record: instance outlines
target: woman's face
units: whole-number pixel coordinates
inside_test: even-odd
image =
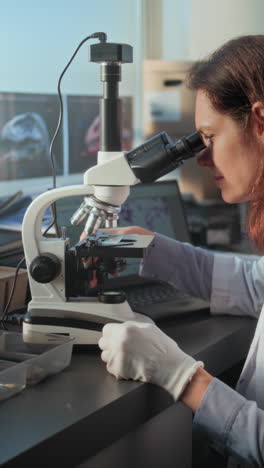
[[[260,162],[259,151],[259,143],[254,145],[251,138],[245,138],[244,131],[232,118],[225,114],[221,113],[214,109],[208,97],[204,91],[199,90],[197,94],[196,103],[195,118],[196,128],[200,133],[207,148],[199,154],[198,159],[199,165],[208,167],[212,170],[212,175],[216,184],[221,189],[222,198],[229,203],[236,203],[250,200],[251,189],[259,174],[259,166]]]

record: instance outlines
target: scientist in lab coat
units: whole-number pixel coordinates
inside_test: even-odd
[[[155,246],[141,268],[141,276],[150,276],[169,283],[189,294],[211,301],[211,314],[243,315],[258,318],[258,323],[253,341],[235,391],[207,372],[202,362],[198,362],[180,349],[177,344],[153,324],[139,324],[132,322],[105,325],[99,345],[102,351],[101,356],[109,372],[117,378],[131,379],[154,383],[166,389],[174,399],[183,401],[194,413],[193,428],[202,434],[213,448],[228,458],[228,467],[264,467],[264,256],[256,261],[243,260],[237,257],[210,252],[166,237],[155,233]],[[210,168],[214,181],[221,190],[222,198],[229,203],[249,202],[248,233],[260,251],[264,253],[264,35],[250,35],[237,38],[227,42],[207,59],[195,65],[189,75],[188,83],[190,88],[197,91],[195,115],[196,126],[207,148],[198,155],[198,164]],[[151,234],[144,229],[135,226],[119,229],[114,232]]]

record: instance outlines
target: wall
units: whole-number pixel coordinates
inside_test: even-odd
[[[163,54],[161,58],[168,60],[196,60],[201,58],[208,54],[227,40],[238,35],[249,34],[264,34],[264,4],[263,0],[220,0],[182,0],[163,0],[163,17],[162,21],[163,27]]]
[[[15,0],[8,6],[1,6],[0,49],[1,76],[0,81],[0,91],[6,91],[56,93],[57,79],[77,46],[83,38],[96,31],[103,31],[107,33],[109,42],[127,42],[135,47],[135,62],[138,62],[137,32],[138,28],[137,13],[138,0],[95,0],[46,0],[42,2],[34,0]],[[96,94],[101,93],[101,88],[98,65],[88,62],[88,42],[79,52],[64,78],[63,83],[63,92],[74,94]],[[126,65],[123,70],[127,77],[122,84],[124,94],[130,94],[134,91],[135,73],[136,67],[132,65]]]
[[[189,38],[189,58],[192,60],[198,59],[214,50],[224,42],[229,39],[240,35],[249,34],[264,34],[264,28],[263,20],[264,16],[264,4],[263,0],[221,0],[221,2],[214,0],[190,0],[190,15],[189,30],[188,34]]]
[[[190,5],[190,0],[163,0],[163,11],[162,24],[163,38],[162,58],[165,60],[180,60],[184,61],[189,59],[189,45],[188,40]]]

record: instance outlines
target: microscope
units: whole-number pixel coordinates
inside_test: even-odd
[[[129,187],[141,182],[152,182],[166,174],[203,149],[204,145],[198,132],[174,142],[165,132],[159,133],[141,145],[127,152],[121,151],[121,103],[118,92],[118,85],[121,80],[121,64],[133,62],[132,46],[125,44],[108,43],[105,34],[100,33],[100,42],[90,45],[90,62],[100,63],[103,96],[100,100],[100,147],[97,164],[84,173],[83,184],[52,189],[38,196],[27,209],[22,226],[22,236],[32,298],[23,322],[23,333],[25,341],[30,341],[34,331],[67,335],[75,339],[75,344],[96,344],[101,335],[102,327],[107,323],[119,323],[129,320],[152,322],[149,317],[132,311],[122,291],[104,291],[104,280],[110,274],[119,274],[125,267],[125,258],[134,257],[145,258],[154,246],[154,236],[132,235],[113,235],[98,231],[99,228],[109,228],[118,226],[118,216],[122,205],[129,195]],[[61,237],[43,237],[41,228],[43,215],[46,209],[59,199],[77,195],[84,195],[84,201],[70,220],[73,225],[85,224],[86,237],[72,247],[64,231]],[[91,287],[91,283],[96,278],[97,288]]]

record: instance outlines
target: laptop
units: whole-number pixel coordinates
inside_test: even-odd
[[[156,182],[136,185],[130,188],[130,196],[124,204],[120,213],[119,226],[125,226],[138,225],[145,228],[183,242],[191,242],[183,201],[176,179]],[[133,310],[148,315],[155,320],[181,315],[191,314],[196,311],[204,311],[209,309],[209,302],[199,298],[194,298],[177,290],[172,286],[166,283],[145,278],[139,276],[140,259],[128,258],[126,269],[117,277],[109,278],[105,283],[105,290],[116,289],[124,291]]]

